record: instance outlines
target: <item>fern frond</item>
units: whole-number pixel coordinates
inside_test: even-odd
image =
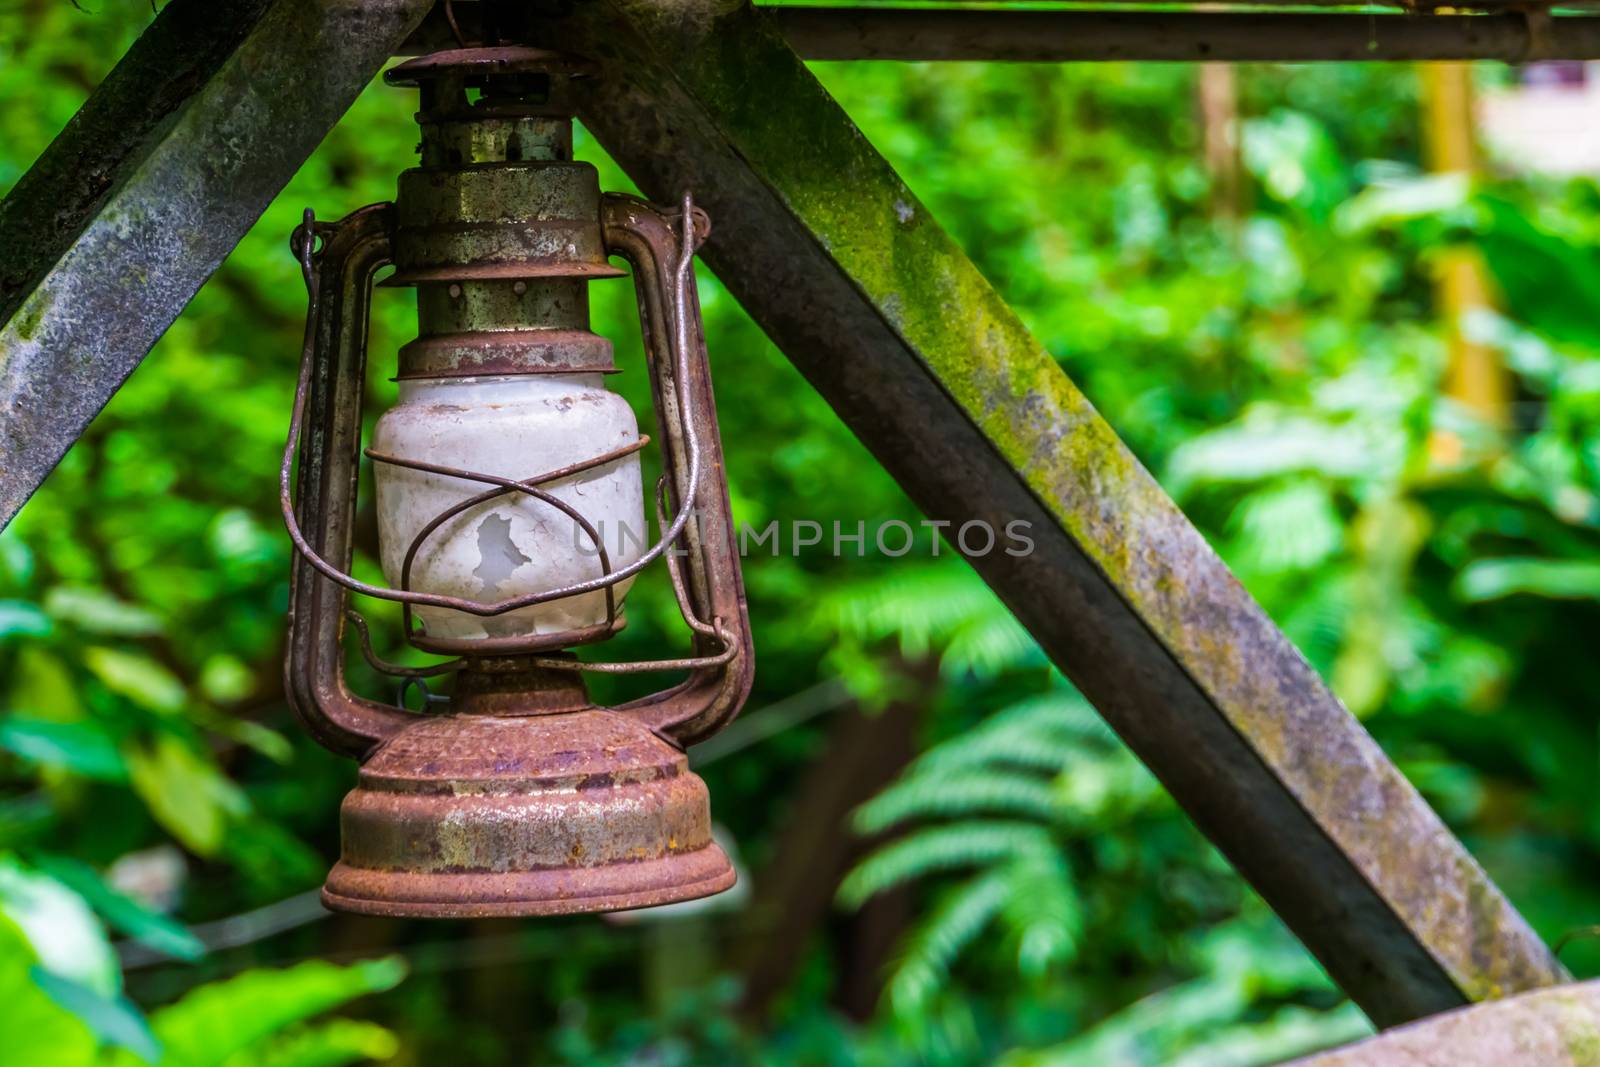
[[[940,660],[940,671],[947,677],[970,675],[980,679],[990,679],[1008,670],[1022,666],[1031,660],[1043,661],[1042,653],[1032,636],[1003,606],[996,604],[999,610],[982,613],[957,630],[951,637]]]
[[[934,747],[917,759],[907,771],[906,776],[929,777],[943,776],[966,770],[989,767],[997,772],[1021,770],[1039,772],[1046,776],[1054,775],[1068,763],[1080,746],[1076,740],[1053,737],[1030,728],[996,732],[982,735],[958,737]]]
[[[1044,732],[1085,739],[1114,737],[1104,721],[1082,695],[1072,688],[1062,686],[1013,702],[989,716],[966,735],[979,736],[989,731],[1020,728],[1024,724]]]
[[[1072,827],[1109,826],[1143,812],[1166,797],[1161,785],[1144,765],[1125,748],[1090,754],[1076,752],[1052,784],[1058,820]]]
[[[1311,570],[1324,562],[1340,549],[1344,534],[1343,526],[1329,485],[1309,479],[1294,479],[1282,484],[1275,484],[1249,494],[1237,505],[1229,519],[1229,526],[1238,543],[1241,561],[1253,569],[1268,574]]]
[[[1010,889],[1003,912],[1003,921],[1016,940],[1018,969],[1027,978],[1041,977],[1054,966],[1067,962],[1075,955],[1082,934],[1084,919],[1083,908],[1072,881],[1071,871],[1064,857],[1058,853],[1046,859],[1029,859],[1013,864],[1009,869]]]
[[[856,907],[872,896],[932,872],[992,864],[1024,858],[1050,856],[1057,848],[1048,830],[1032,823],[1004,821],[974,821],[961,824],[924,829],[875,851],[849,873],[839,888],[838,899],[847,906]]]
[[[1084,742],[1121,747],[1110,730],[1090,705],[1072,689],[1059,689],[1009,705],[962,734],[932,748],[911,765],[910,775],[934,772],[946,774],[958,769],[993,763],[1054,772],[1062,768]]]
[[[1055,815],[1058,804],[1056,793],[1047,783],[1015,774],[978,769],[957,776],[918,774],[903,778],[857,809],[853,819],[854,827],[863,834],[877,833],[908,819],[984,815],[1008,815],[1048,821]]]
[[[1006,613],[1006,609],[976,575],[959,561],[952,559],[920,566],[890,568],[884,575],[846,586],[823,600],[818,612],[825,625],[861,641],[875,641],[895,636],[906,654],[916,659],[949,640],[954,633],[981,618]]]
[[[888,982],[890,1004],[896,1014],[905,1017],[919,1014],[943,986],[952,964],[1004,907],[1012,890],[1009,869],[1003,868],[977,876],[951,891],[910,935]]]

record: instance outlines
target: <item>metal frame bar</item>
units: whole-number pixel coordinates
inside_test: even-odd
[[[580,104],[586,122],[646,191],[666,200],[694,187],[718,222],[704,254],[730,289],[932,518],[1031,523],[1036,551],[1024,559],[996,553],[971,561],[1048,651],[1374,1021],[1389,1024],[1567,979],[1564,970],[1451,834],[1220,562],[1191,525],[805,68],[768,14],[719,0],[588,0],[551,28],[552,39],[601,63]],[[58,231],[65,245],[0,332],[0,519],[14,511],[420,16],[427,0],[276,0],[196,73],[193,95],[174,87],[171,116],[135,130],[103,153],[83,131],[117,108],[99,92],[50,158],[60,174],[109,160],[109,190],[71,204]],[[19,187],[0,214],[12,224],[57,207],[39,181]],[[200,18],[201,0],[175,0],[163,17]],[[137,49],[123,62],[132,85],[150,56]]]
[[[592,0],[549,29],[551,41],[601,63],[600,75],[580,83],[579,116],[647,194],[663,198],[692,187],[717,223],[702,254],[735,296],[930,517],[954,523],[1029,521],[1036,549],[1025,559],[994,552],[970,562],[1199,824],[1373,1019],[1384,1026],[1567,978],[1559,963],[1410,784],[1233,577],[1192,526],[789,48],[770,15],[717,0]]]
[[[1184,61],[1247,62],[1498,60],[1512,62],[1557,59],[1600,59],[1600,17],[1539,18],[1518,14],[1451,15],[1345,14],[1290,12],[1192,12],[832,7],[776,7],[768,11],[798,54],[812,60],[1113,61]]]
[[[0,207],[0,244],[8,258],[0,295],[0,527],[8,522],[431,6],[427,0],[172,0]]]
[[[1535,8],[1472,14],[1417,13],[1428,4],[1403,12],[1349,12],[1253,10],[1160,11],[1106,10],[1073,6],[1022,9],[1001,7],[892,7],[868,3],[834,6],[764,5],[760,9],[775,21],[796,53],[809,60],[1086,62],[1115,61],[1301,62],[1496,60],[1515,63],[1554,59],[1600,59],[1600,16],[1553,16]],[[408,54],[455,47],[455,33],[437,9],[403,46]],[[482,35],[481,0],[459,0],[453,5],[458,26],[469,40]],[[1493,4],[1457,6],[1490,8]]]

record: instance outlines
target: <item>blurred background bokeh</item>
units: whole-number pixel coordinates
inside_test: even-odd
[[[897,558],[814,549],[744,561],[758,652],[757,686],[742,722],[692,754],[745,878],[740,891],[699,906],[606,919],[421,923],[328,916],[314,894],[338,847],[335,811],[355,768],[317,749],[290,720],[280,677],[289,552],[274,497],[306,301],[285,239],[307,204],[329,218],[390,195],[416,144],[410,94],[375,85],[362,97],[0,539],[0,1020],[5,1063],[41,1067],[149,1061],[172,1067],[332,1067],[339,1064],[911,1065],[1246,1067],[1352,1039],[1369,1026],[948,547]],[[1600,948],[1581,929],[1600,922],[1600,736],[1600,186],[1600,77],[1586,67],[879,64],[816,64],[821,79],[1539,930],[1580,977],[1600,972]],[[918,521],[898,489],[708,273],[700,281],[736,517],[746,523]],[[0,192],[17,180],[153,15],[146,0],[10,0],[0,11]],[[637,586],[619,656],[680,646],[670,592],[659,575]],[[619,390],[645,399],[630,289],[596,286],[596,328],[619,340]],[[409,291],[376,301],[370,409],[392,397],[390,354],[415,331]],[[369,602],[381,649],[396,657],[395,613]],[[631,188],[591,139],[582,141],[609,189]],[[357,565],[377,575],[370,529]]]

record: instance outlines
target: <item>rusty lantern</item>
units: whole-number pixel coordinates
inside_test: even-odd
[[[389,83],[420,88],[421,165],[400,175],[396,202],[369,206],[332,225],[307,218],[291,240],[311,294],[306,343],[282,473],[283,511],[295,548],[285,681],[292,705],[319,743],[362,761],[358,784],[341,805],[342,854],[322,893],[333,909],[396,916],[540,915],[636,908],[703,896],[731,887],[735,872],[711,835],[708,790],[688,768],[683,747],[725,726],[749,692],[753,660],[691,261],[710,224],[687,197],[671,210],[599,190],[597,170],[572,158],[571,81],[587,74],[581,61],[539,49],[463,48],[410,60],[387,73]],[[653,498],[659,538],[646,547],[639,456],[646,443],[627,404],[602,386],[613,367],[611,342],[589,331],[588,282],[623,274],[608,257],[626,259],[635,279],[659,432],[662,475]],[[623,597],[634,575],[658,558],[667,571],[693,646],[686,658],[620,663],[580,662],[569,649],[608,638],[623,626]],[[368,302],[377,271],[396,268],[385,284],[416,287],[420,335],[398,351],[399,398],[361,445]],[[453,674],[452,694],[418,714],[354,694],[345,682],[343,637],[348,622],[372,666],[411,683]],[[377,658],[349,593],[400,602],[408,642],[451,659],[429,668],[402,667]],[[350,576],[360,456],[372,460],[384,587]],[[582,672],[679,671],[680,684],[623,706],[602,709],[587,698]]]

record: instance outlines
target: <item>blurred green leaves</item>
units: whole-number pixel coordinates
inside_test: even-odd
[[[236,1064],[271,1067],[311,1064],[336,1065],[374,1056],[388,1057],[396,1047],[383,1028],[340,1021],[304,1026],[304,1021],[363,995],[390,990],[403,979],[407,971],[401,959],[386,956],[342,967],[316,960],[278,971],[257,971],[197,989],[176,1004],[152,1015],[152,1027],[165,1052],[160,1067],[232,1067]]]
[[[127,780],[127,768],[113,735],[100,725],[91,721],[56,722],[12,716],[0,721],[0,749],[11,753],[32,764],[63,770],[99,781],[120,782]]]
[[[46,855],[35,855],[32,863],[39,871],[72,890],[100,915],[108,925],[144,945],[173,958],[194,962],[205,954],[205,945],[182,924],[168,916],[152,910],[134,898],[110,887],[93,868],[71,857]]]
[[[210,762],[174,735],[161,734],[147,745],[138,746],[127,753],[130,785],[156,818],[176,839],[200,856],[213,856],[220,850],[231,819],[249,814],[249,805],[243,793]]]
[[[111,691],[150,711],[165,715],[181,712],[187,702],[184,684],[167,669],[147,656],[110,647],[88,647],[82,654],[85,666]]]
[[[1246,582],[1548,935],[1599,914],[1592,705],[1600,519],[1600,197],[1592,181],[1466,181],[1418,174],[1411,76],[1399,66],[1242,67],[1242,156],[1252,192],[1238,219],[1212,217],[1190,66],[818,64],[818,74]],[[414,1062],[919,1064],[1257,1064],[1358,1034],[1363,1024],[964,564],[925,545],[914,557],[753,556],[744,563],[760,659],[754,708],[844,675],[867,713],[912,694],[925,703],[920,759],[855,817],[868,854],[842,889],[846,905],[897,893],[911,916],[890,966],[888,1017],[858,1026],[829,1007],[845,954],[829,929],[770,1027],[741,1032],[732,979],[685,991],[657,1020],[639,1011],[637,941],[568,938],[511,1014],[454,972],[418,974],[375,1007],[391,1028],[362,1020],[308,1021],[351,997],[394,989],[396,962],[252,973],[179,996],[203,971],[166,971],[149,1028],[172,1066],[319,1067],[406,1052]],[[303,318],[303,288],[282,240],[308,203],[326,218],[392,195],[395,172],[414,160],[413,100],[381,86],[364,95],[0,541],[0,845],[24,857],[0,869],[0,1027],[16,1062],[65,1067],[93,1063],[105,1039],[142,1040],[123,1016],[103,925],[179,959],[199,952],[187,924],[245,913],[313,887],[337,845],[333,815],[352,770],[315,750],[294,727],[280,689],[288,553],[274,490]],[[910,504],[712,276],[700,281],[736,517],[747,522],[917,520]],[[1,188],[17,177],[150,15],[139,2],[80,13],[61,3],[0,10]],[[1431,256],[1441,244],[1476,245],[1505,293],[1505,308],[1463,324],[1504,356],[1519,385],[1512,426],[1478,426],[1438,395],[1445,346],[1430,295]],[[782,733],[710,769],[717,811],[756,863],[769,852],[793,783],[819,746],[818,724]],[[677,639],[670,589],[641,578],[615,657],[650,656]],[[620,285],[593,289],[596,326],[618,343],[618,389],[644,400],[632,294]],[[415,333],[409,295],[389,289],[373,301],[372,410],[392,397],[392,350]],[[115,874],[120,860],[173,841],[187,850],[161,902]],[[349,945],[313,928],[272,944],[295,958]],[[577,149],[619,190],[629,184],[580,130]],[[1443,433],[1462,442],[1460,463],[1435,463],[1430,445]],[[359,514],[357,567],[373,569],[369,516]],[[42,992],[35,968],[100,999]],[[205,961],[221,973],[257,958],[248,953]],[[391,627],[375,626],[382,654],[396,655]],[[601,680],[602,699],[634,695]]]
[[[0,638],[15,636],[44,636],[49,634],[52,628],[49,616],[34,605],[23,601],[0,601]]]

